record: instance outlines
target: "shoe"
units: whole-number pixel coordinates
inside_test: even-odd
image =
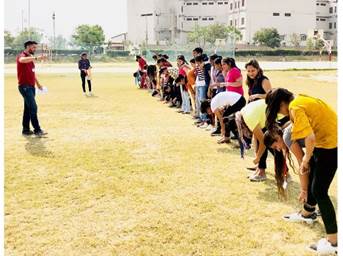
[[[83,92],[84,97],[85,96],[88,96],[86,92]]]
[[[206,127],[206,131],[212,131],[214,129],[211,125],[208,125],[207,129]]]
[[[230,138],[224,137],[223,137],[216,142],[219,144],[230,143]]]
[[[255,170],[259,167],[255,166],[257,167],[246,167],[247,170],[252,171],[257,171]]]
[[[189,115],[191,113],[189,112],[183,112],[183,114],[185,114]]]
[[[93,96],[92,92],[89,92],[88,96]]]
[[[283,219],[290,222],[306,222],[308,224],[313,224],[316,220],[317,222],[317,214],[314,212],[310,215],[308,217],[304,217],[301,213],[301,211],[297,212],[299,213],[294,213],[286,215],[283,216]]]
[[[41,130],[37,132],[34,132],[35,136],[40,137],[47,135],[49,133],[42,131],[44,130]]]
[[[177,113],[183,113],[185,111],[179,110],[178,109]]]
[[[28,131],[23,131],[22,134],[24,136],[30,136],[34,134],[34,132],[30,130]]]
[[[204,123],[200,120],[197,120],[197,121],[193,123],[196,125]]]
[[[251,182],[261,182],[266,180],[266,175],[254,175],[249,178]]]
[[[310,245],[309,248],[312,252],[316,252],[318,256],[319,255],[336,255],[337,253],[337,246],[338,245],[334,246],[325,238],[322,238],[315,244]]]
[[[191,117],[193,118],[192,119],[196,120],[199,119],[199,116],[195,115]]]
[[[206,129],[209,125],[205,122],[199,127],[202,129]]]
[[[214,128],[211,132],[211,136],[219,136],[221,133],[220,129]]]

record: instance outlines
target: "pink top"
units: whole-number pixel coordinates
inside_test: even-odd
[[[240,78],[242,77],[241,72],[238,68],[234,67],[227,73],[225,80],[227,82],[235,82]],[[241,85],[240,87],[228,86],[226,87],[226,91],[229,91],[236,92],[242,95],[242,96],[244,95],[243,86]]]
[[[187,75],[189,68],[187,66],[183,65],[179,68],[179,75],[181,75],[185,77],[187,77]]]

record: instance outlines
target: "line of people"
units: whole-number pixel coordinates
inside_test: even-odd
[[[243,77],[241,71],[236,64],[235,59],[214,54],[208,57],[201,48],[194,48],[193,52],[193,58],[188,62],[182,54],[177,57],[177,66],[173,67],[167,55],[157,55],[153,57],[156,63],[149,66],[142,56],[136,56],[136,60],[139,64],[139,69],[134,75],[138,82],[140,88],[148,88],[153,95],[171,107],[179,108],[179,112],[183,114],[191,114],[197,127],[210,131],[212,136],[220,136],[218,143],[229,143],[233,140],[237,140],[243,157],[244,151],[253,145],[255,156],[253,162],[254,166],[250,168],[253,172],[248,178],[253,182],[266,181],[267,156],[269,151],[274,157],[274,172],[278,193],[286,197],[287,186],[290,178],[288,165],[299,176],[300,186],[299,200],[303,205],[303,209],[299,212],[283,216],[286,221],[313,223],[321,215],[327,236],[308,248],[320,254],[337,253],[337,227],[335,210],[328,194],[329,189],[337,168],[337,115],[326,103],[319,99],[305,95],[295,95],[286,89],[282,88],[272,88],[271,83],[256,60],[249,61],[245,66],[247,75],[245,82],[247,87],[248,97],[244,97]],[[294,164],[291,157],[291,153],[297,158],[298,168]]]

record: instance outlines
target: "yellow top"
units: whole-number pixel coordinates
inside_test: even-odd
[[[264,99],[259,99],[261,100],[254,101],[248,104],[243,108],[241,109],[241,113],[246,124],[251,132],[256,128],[259,123],[260,126],[262,130],[265,126],[266,120],[266,116],[265,112],[267,106]]]
[[[291,137],[293,141],[295,140],[302,139],[313,133],[315,136],[316,144],[315,142],[315,147],[319,148],[330,149],[337,147],[337,114],[325,103],[319,99],[311,97],[304,95],[298,95],[289,105],[290,114],[290,118],[293,123],[292,133]]]

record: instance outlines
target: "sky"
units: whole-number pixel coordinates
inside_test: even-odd
[[[47,0],[4,0],[4,6],[5,16],[4,29],[16,34],[22,30],[22,20],[24,20],[24,28],[28,26],[28,6],[30,1],[30,23],[31,27],[41,28],[47,37],[51,37],[53,33],[52,15],[55,10],[56,17],[55,21],[56,27],[55,35],[62,35],[69,40],[75,28],[80,24],[99,25],[103,28],[107,40],[113,36],[127,31],[127,21],[126,0],[61,0],[55,1]]]

